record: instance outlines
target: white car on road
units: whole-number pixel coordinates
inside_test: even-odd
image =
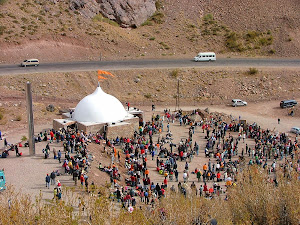
[[[242,99],[232,99],[232,105],[233,107],[242,106],[246,106],[247,104],[247,102],[245,101],[240,100]]]

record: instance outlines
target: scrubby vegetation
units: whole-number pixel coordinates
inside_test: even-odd
[[[141,206],[134,209],[133,213],[129,213],[126,209],[120,209],[120,203],[112,201],[108,198],[108,192],[103,188],[98,188],[92,189],[90,195],[77,193],[71,188],[63,188],[63,200],[55,200],[43,201],[41,196],[37,197],[33,204],[29,196],[15,192],[11,187],[0,196],[0,224],[117,224],[206,224],[213,218],[217,220],[219,224],[287,224],[298,224],[300,216],[300,184],[295,171],[285,177],[281,171],[276,172],[277,179],[274,183],[273,178],[273,174],[270,175],[260,167],[252,166],[243,171],[237,178],[236,185],[229,187],[226,199],[222,196],[211,199],[197,196],[191,193],[185,198],[182,194],[176,193],[168,193],[166,197],[155,203],[154,207],[146,207],[143,203]]]
[[[0,5],[2,5],[8,0],[0,0]]]
[[[164,23],[164,18],[165,16],[163,12],[162,11],[163,5],[162,1],[158,0],[160,1],[156,1],[155,4],[156,8],[156,12],[147,20],[143,23],[140,25],[145,26],[151,26],[155,24],[160,24]]]
[[[236,52],[242,52],[247,50],[260,49],[263,47],[267,46],[272,45],[273,41],[273,37],[270,31],[268,31],[264,33],[256,31],[247,31],[245,34],[241,33],[231,32],[226,35],[225,42],[226,47],[230,50]]]
[[[179,74],[179,70],[177,69],[173,70],[172,70],[170,74],[172,78],[178,78]]]
[[[254,75],[258,73],[258,70],[255,68],[249,68],[248,72],[246,72],[250,75]]]

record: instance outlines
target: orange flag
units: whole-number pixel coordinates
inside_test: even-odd
[[[98,81],[103,80],[101,79],[106,79],[108,78],[98,75]]]
[[[98,70],[98,74],[100,75],[101,74],[109,75],[113,77],[115,76],[109,72],[101,70]]]

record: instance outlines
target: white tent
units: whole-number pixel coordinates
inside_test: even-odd
[[[74,111],[73,119],[79,122],[85,122],[106,123],[117,122],[123,120],[128,114],[119,100],[113,96],[105,93],[101,88],[99,84],[95,91],[91,94],[82,99],[77,105]]]

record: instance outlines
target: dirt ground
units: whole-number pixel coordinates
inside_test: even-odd
[[[13,185],[16,191],[28,194],[32,196],[37,196],[41,190],[44,199],[49,199],[53,197],[53,185],[49,190],[45,186],[45,178],[46,174],[54,170],[62,170],[61,164],[55,159],[54,161],[52,151],[48,160],[43,158],[42,150],[45,146],[47,142],[41,142],[36,145],[36,157],[29,157],[28,148],[21,148],[20,151],[24,153],[22,157],[16,157],[13,151],[6,159],[0,159],[0,168],[4,168],[8,185]],[[246,120],[251,123],[255,121],[264,128],[268,128],[277,132],[289,132],[291,126],[300,126],[300,120],[298,116],[292,117],[287,115],[287,110],[278,108],[278,101],[268,102],[252,103],[245,107],[240,107],[234,108],[229,106],[217,105],[211,106],[203,105],[197,108],[204,109],[208,107],[210,112],[217,111],[223,113],[230,114],[236,119],[240,118]],[[103,150],[103,145],[90,144],[88,148],[94,157],[89,175],[90,183],[93,181],[98,185],[105,185],[106,182],[109,182],[109,176],[96,169],[100,161],[104,165],[108,165],[112,162],[109,157]],[[194,158],[190,164],[191,171],[197,168],[202,168],[203,164],[209,160],[204,155],[205,139],[201,129],[197,128],[193,139],[200,145],[200,154]],[[9,143],[18,143],[22,136],[27,134],[26,126],[6,131],[2,130],[3,138],[7,138]],[[188,137],[188,127],[180,127],[178,121],[170,125],[170,129],[174,136],[173,143],[178,144],[179,141]],[[149,159],[148,164],[150,171],[150,176],[152,181],[160,183],[163,181],[163,177],[156,172],[156,161]],[[164,107],[157,107],[155,112],[151,112],[151,106],[147,106],[140,108],[145,111],[146,120],[150,119],[153,113],[162,113]],[[74,182],[70,175],[62,175],[57,178],[61,181],[62,185],[70,186],[74,186]],[[47,124],[41,125],[35,127],[35,133],[39,132],[45,129],[51,128],[51,123]],[[179,181],[182,181],[182,173],[184,168],[185,162],[178,162]],[[51,150],[56,147],[56,150],[62,149],[61,144],[54,143],[50,144]],[[247,142],[251,147],[254,141],[246,139],[246,143],[241,143],[240,151]],[[184,110],[196,109],[194,106],[181,107]],[[190,175],[190,181],[196,181],[196,175]],[[125,171],[122,165],[118,165],[121,171]],[[292,139],[296,136],[294,134],[288,133]],[[177,187],[177,183],[170,182],[169,187],[173,184]],[[0,140],[0,145],[3,149],[3,140]],[[276,119],[281,118],[281,122],[279,125]],[[165,129],[162,135],[166,135],[166,122]],[[174,111],[174,106],[169,108]],[[121,161],[124,159],[122,154]],[[212,185],[212,182],[207,185]],[[158,136],[153,139],[156,140]]]

